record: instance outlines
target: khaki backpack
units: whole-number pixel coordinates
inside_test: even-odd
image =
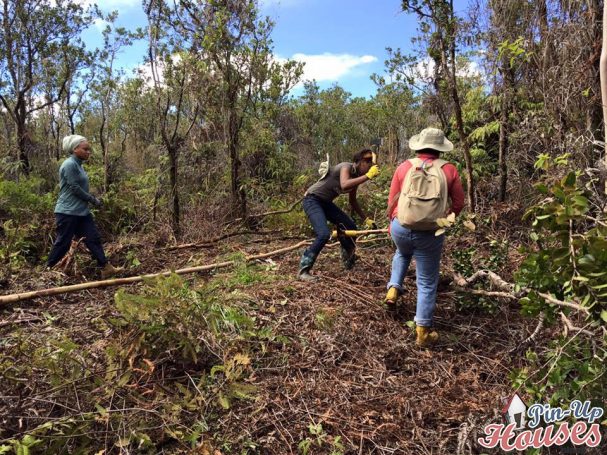
[[[439,218],[445,217],[448,204],[448,191],[447,180],[442,167],[449,163],[443,159],[425,160],[418,158],[409,159],[412,166],[407,173],[403,182],[398,202],[397,217],[400,224],[413,230],[435,230],[439,228],[435,221]]]

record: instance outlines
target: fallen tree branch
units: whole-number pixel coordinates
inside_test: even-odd
[[[534,342],[536,338],[539,334],[544,324],[546,316],[546,314],[543,310],[539,315],[538,322],[534,330],[530,336],[529,336],[518,345],[508,351],[512,354],[520,350],[521,351],[533,342]]]
[[[474,294],[484,295],[518,300],[523,296],[531,292],[535,292],[541,297],[549,303],[559,306],[571,308],[586,314],[590,314],[589,310],[577,302],[563,301],[545,293],[539,292],[529,288],[522,288],[519,293],[514,294],[514,284],[506,282],[498,275],[490,271],[481,270],[475,273],[469,278],[465,278],[455,272],[454,277],[454,282],[456,286]],[[497,293],[493,291],[471,290],[466,288],[473,284],[481,278],[488,278],[492,285],[504,292]]]
[[[270,252],[270,253],[261,254],[253,256],[246,256],[246,260],[249,261],[266,258],[269,257],[298,249],[303,246],[311,244],[312,242],[308,240],[304,240],[294,245]]]
[[[588,336],[593,337],[595,334],[592,332],[583,328],[577,327],[573,325],[573,324],[566,316],[563,312],[560,312],[560,316],[563,323],[565,327],[565,336],[567,336],[569,331],[575,332],[577,333],[581,333]]]
[[[33,317],[35,318],[19,319],[3,321],[0,321],[0,327],[3,327],[18,324],[33,322],[39,322],[43,320],[42,318],[38,317]]]
[[[80,291],[88,289],[109,287],[130,284],[140,282],[152,278],[174,274],[181,275],[234,266],[237,261],[232,260],[207,265],[190,267],[176,270],[130,277],[88,282],[78,284],[21,293],[0,296],[0,305],[5,304],[12,303],[39,297],[44,297]],[[270,252],[251,256],[246,256],[246,260],[251,261],[265,258],[291,251],[311,242],[307,240],[298,243],[295,245]]]

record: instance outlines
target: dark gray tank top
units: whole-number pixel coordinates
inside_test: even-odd
[[[314,184],[306,191],[305,195],[313,195],[325,201],[333,201],[336,197],[346,192],[341,190],[340,179],[340,172],[343,167],[349,167],[350,171],[350,177],[354,178],[359,176],[354,164],[349,162],[342,162],[332,167],[326,177],[318,181]]]

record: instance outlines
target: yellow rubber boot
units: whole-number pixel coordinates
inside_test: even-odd
[[[101,278],[104,280],[111,277],[116,275],[124,270],[122,267],[115,267],[110,263],[109,262],[102,268],[101,273]]]
[[[388,291],[385,298],[385,302],[388,306],[392,306],[395,305],[398,299],[399,295],[398,289],[394,287],[390,287]]]
[[[438,332],[434,331],[429,327],[417,326],[416,329],[417,338],[416,340],[416,344],[421,347],[426,347],[430,346],[438,341],[439,337]]]

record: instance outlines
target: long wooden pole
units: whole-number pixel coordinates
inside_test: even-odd
[[[131,277],[94,281],[71,285],[7,295],[0,296],[0,306],[4,304],[13,303],[39,297],[43,297],[74,292],[88,289],[109,287],[135,283],[140,282],[146,279],[174,274],[181,275],[234,266],[237,262],[232,260],[208,265],[185,268],[172,271],[168,271]],[[244,256],[247,262],[270,257],[295,250],[311,243],[311,240],[304,240],[294,245],[258,255]],[[369,230],[367,231],[357,231],[359,235],[388,232],[385,230]],[[333,244],[326,246],[329,247],[333,246]]]
[[[190,267],[176,270],[130,277],[96,281],[27,292],[0,296],[0,305],[27,300],[38,297],[43,297],[74,292],[88,289],[109,287],[135,283],[140,282],[146,279],[162,276],[168,276],[174,273],[178,275],[181,275],[234,266],[237,262],[233,260],[200,266]],[[288,252],[299,248],[310,243],[307,239],[292,246],[266,253],[245,257],[246,261],[251,261],[261,259]]]

